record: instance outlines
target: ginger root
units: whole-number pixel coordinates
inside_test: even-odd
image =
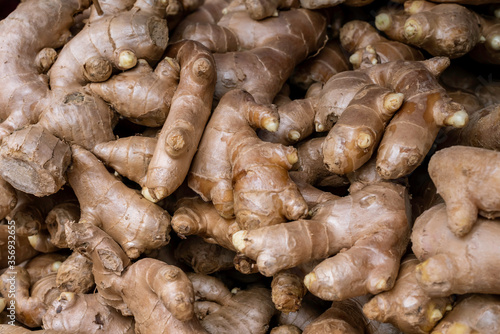
[[[499,172],[496,167],[500,154],[494,151],[480,148],[461,146],[454,146],[436,152],[432,157],[429,163],[429,174],[436,186],[438,194],[445,200],[449,228],[458,236],[464,236],[471,230],[478,217],[478,213],[484,217],[492,219],[500,216],[500,189],[496,183],[500,176]],[[488,161],[488,165],[484,165],[483,161]]]

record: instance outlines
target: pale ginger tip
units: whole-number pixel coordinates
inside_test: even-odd
[[[405,23],[404,28],[404,36],[409,40],[415,43],[419,42],[422,36],[422,27],[418,21],[412,19],[408,19]]]
[[[158,202],[158,199],[154,198],[155,197],[151,195],[151,189],[146,187],[143,187],[142,192],[142,196],[151,202],[155,203]]]
[[[232,242],[237,251],[241,252],[245,249],[246,243],[246,241],[245,240],[248,233],[246,230],[242,230],[233,234],[232,238]]]
[[[385,97],[384,102],[384,108],[389,111],[391,112],[395,112],[396,111],[400,108],[403,103],[404,99],[404,94],[400,93],[390,93]]]
[[[363,132],[361,132],[361,134],[360,132],[356,141],[356,144],[359,148],[364,149],[370,148],[373,142],[372,137],[370,134]]]
[[[349,62],[354,66],[359,66],[361,63],[361,57],[359,53],[358,52],[354,52],[349,58]]]
[[[273,118],[268,117],[263,120],[263,128],[270,132],[276,132],[278,129],[279,124],[277,120]]]
[[[392,23],[392,19],[390,15],[386,13],[382,13],[378,15],[377,15],[375,19],[375,25],[378,30],[383,31],[387,30],[391,27]]]
[[[324,125],[318,122],[316,122],[315,125],[316,132],[321,132],[325,131],[325,129]]]
[[[290,130],[288,134],[288,139],[293,142],[297,142],[300,138],[300,132],[296,130]]]
[[[61,266],[62,264],[62,262],[60,261],[56,261],[52,264],[51,269],[52,272],[57,272]]]
[[[456,112],[452,115],[446,119],[445,124],[456,128],[463,128],[468,122],[468,115],[466,111],[465,110],[461,110]]]
[[[135,66],[136,65],[138,60],[134,52],[133,52],[129,50],[125,50],[121,52],[120,51],[118,62],[118,67],[125,70],[129,69]]]
[[[458,322],[454,322],[448,329],[448,334],[470,334],[471,332],[471,330],[469,326],[465,324]]]
[[[438,309],[435,309],[431,311],[429,315],[429,321],[433,323],[434,323],[440,320],[443,316],[442,312]]]
[[[493,50],[498,51],[500,50],[500,35],[496,35],[490,39],[489,40],[489,45]]]
[[[35,234],[35,235],[28,236],[28,239],[31,246],[35,249],[38,247],[39,235]]]
[[[305,285],[307,289],[311,289],[310,288],[315,281],[317,280],[316,274],[313,272],[312,272],[308,274],[304,277],[304,285]]]
[[[375,288],[380,291],[388,289],[387,288],[387,280],[383,279],[380,280],[376,283]]]
[[[287,154],[287,159],[289,163],[293,165],[294,164],[298,162],[298,155],[296,150],[295,150],[291,153]]]

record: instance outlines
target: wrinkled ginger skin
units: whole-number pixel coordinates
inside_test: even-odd
[[[93,153],[108,166],[112,168],[121,175],[143,186],[146,182],[147,170],[158,141],[156,137],[136,136],[130,136],[117,139],[112,141],[100,143],[93,148]]]
[[[99,299],[99,294],[76,294],[72,292],[63,292],[49,308],[43,317],[43,327],[61,333],[96,334],[104,332],[110,332],[118,334],[134,334],[134,321],[132,317],[124,317],[119,312],[112,308],[103,304]]]
[[[127,256],[114,240],[100,229],[90,224],[67,224],[66,231],[70,247],[85,255],[92,260],[94,277],[99,293],[106,304],[119,310],[123,315],[134,316],[136,332],[165,334],[170,333],[205,333],[195,317],[193,319],[194,311],[193,305],[194,295],[192,285],[187,276],[179,268],[151,258],[144,258],[132,264]],[[134,286],[134,289],[124,289],[128,286]]]
[[[232,179],[232,170],[229,158],[228,138],[238,129],[243,127],[264,128],[268,123],[277,128],[278,120],[276,109],[269,106],[262,106],[256,103],[250,94],[240,90],[235,90],[225,95],[220,101],[205,129],[204,133],[188,175],[188,185],[206,201],[212,201],[219,214],[225,218],[234,218]]]
[[[89,259],[77,252],[73,252],[59,267],[57,273],[56,282],[61,291],[80,293],[89,293],[95,284],[92,269],[92,263]]]
[[[448,219],[448,225],[452,232],[458,236],[466,235],[475,223],[479,212],[484,217],[492,219],[500,216],[500,171],[498,167],[500,163],[500,153],[488,149],[460,146],[454,146],[437,151],[432,157],[429,163],[429,174],[436,186],[438,194],[445,200]]]
[[[432,333],[437,334],[472,333],[493,334],[500,332],[500,301],[499,296],[491,295],[474,294],[466,296],[462,299],[457,304],[434,329]]]
[[[325,300],[341,300],[370,293],[375,294],[391,288],[396,278],[400,259],[406,249],[409,233],[407,214],[407,196],[404,186],[382,182],[369,185],[349,196],[324,202],[315,207],[311,220],[302,220],[270,226],[254,230],[237,232],[233,237],[233,243],[240,252],[255,260],[261,273],[270,276],[283,269],[290,268],[314,259],[323,259],[332,255],[337,255],[321,262],[311,273],[306,276],[304,281],[310,292]],[[269,235],[281,236],[278,238],[268,238]]]
[[[324,334],[328,333],[337,334],[363,334],[367,332],[368,326],[368,321],[363,314],[361,305],[355,300],[350,299],[338,302],[333,302],[331,307],[307,325],[302,333],[305,334]]]
[[[4,122],[0,126],[0,139],[11,133],[15,130],[38,120],[39,113],[38,104],[49,92],[47,76],[39,73],[35,60],[39,52],[45,48],[59,48],[66,43],[71,34],[69,29],[73,23],[73,16],[87,8],[91,3],[87,0],[74,0],[64,1],[44,0],[42,1],[24,1],[6,18],[0,22],[0,39],[2,43],[0,47],[0,78],[3,83],[3,87],[0,91],[0,121]]]
[[[428,210],[416,219],[411,238],[413,252],[422,263],[417,266],[416,273],[417,280],[424,290],[431,296],[448,296],[452,294],[479,293],[489,293],[498,294],[500,290],[500,285],[496,274],[488,275],[488,272],[497,273],[500,269],[498,255],[496,249],[497,237],[500,232],[500,225],[498,221],[479,218],[468,234],[462,237],[458,237],[451,232],[447,225],[447,211],[444,204],[439,204]]]
[[[132,69],[114,76],[110,79],[101,83],[91,83],[89,86],[92,91],[106,101],[109,102],[118,113],[135,123],[150,127],[158,127],[163,125],[170,109],[171,105],[171,101],[179,80],[179,74],[180,68],[178,62],[166,56],[153,70],[146,60],[142,59],[138,59],[138,65]]]
[[[16,319],[28,327],[38,327],[42,325],[42,318],[52,301],[56,299],[60,292],[57,288],[55,281],[55,272],[44,277],[31,286],[29,274],[27,270],[21,267],[14,266],[14,267],[0,276],[0,292],[5,299],[8,306],[14,299],[15,305]],[[14,294],[10,293],[14,290]]]
[[[213,56],[204,46],[194,41],[182,41],[170,46],[166,55],[177,60],[181,67],[179,84],[173,96],[170,111],[159,135],[157,144],[150,163],[148,169],[146,182],[142,192],[149,199],[153,201],[161,200],[175,191],[185,179],[206,125],[210,116],[216,77],[216,68]]]
[[[185,240],[181,240],[175,251],[174,257],[180,261],[189,265],[196,273],[209,274],[234,268],[233,261],[235,255],[235,252],[213,243],[209,243],[205,241],[200,237],[192,236]]]
[[[79,200],[81,208],[81,215],[80,222],[88,222],[100,226],[112,236],[124,249],[128,256],[136,258],[145,251],[155,249],[167,244],[169,240],[170,222],[170,215],[163,209],[147,200],[134,190],[130,189],[108,172],[106,168],[93,154],[78,146],[72,146],[73,162],[67,173],[69,182]]]
[[[397,279],[394,286],[391,290],[378,294],[363,306],[363,313],[370,319],[386,323],[390,323],[405,333],[418,334],[422,334],[429,333],[440,320],[448,309],[451,309],[452,299],[445,297],[430,297],[420,288],[415,275],[415,269],[419,262],[415,256],[411,255],[403,258]]]

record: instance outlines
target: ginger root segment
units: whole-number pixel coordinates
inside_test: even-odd
[[[438,192],[445,201],[449,228],[457,236],[464,236],[471,230],[477,219],[479,213],[484,217],[492,219],[500,216],[500,170],[497,166],[500,161],[500,153],[487,149],[462,146],[454,146],[437,151],[432,157],[429,163],[429,174],[436,186]],[[488,168],[484,163],[488,160]]]
[[[41,110],[38,105],[41,100],[48,95],[49,91],[47,76],[39,73],[36,60],[39,52],[46,48],[59,48],[65,44],[71,35],[69,30],[73,23],[73,16],[90,6],[91,2],[87,0],[53,1],[43,0],[45,1],[26,1],[21,4],[6,18],[0,22],[0,39],[2,43],[0,47],[0,79],[4,83],[0,95],[0,120],[4,122],[0,123],[0,140],[17,129],[31,123],[36,123]]]
[[[192,285],[188,278],[179,268],[151,258],[144,258],[132,264],[127,256],[114,240],[103,231],[94,225],[86,223],[70,223],[65,226],[70,247],[91,259],[93,263],[93,271],[97,288],[104,302],[108,305],[118,310],[124,315],[134,316],[136,332],[165,334],[170,333],[205,333],[194,316],[194,293]],[[125,286],[133,286],[135,289],[124,289]]]
[[[0,292],[5,299],[8,306],[14,299],[15,305],[16,319],[29,327],[38,327],[42,325],[42,318],[53,300],[55,300],[60,293],[55,282],[56,274],[53,273],[44,277],[31,286],[29,273],[25,268],[14,266],[0,276]]]
[[[417,266],[416,271],[417,280],[424,290],[431,296],[448,296],[452,294],[479,293],[489,293],[498,294],[500,287],[499,281],[495,275],[488,276],[487,272],[498,272],[500,268],[500,261],[495,247],[491,246],[497,244],[496,237],[500,232],[500,225],[498,221],[479,218],[468,234],[462,237],[458,237],[448,228],[447,209],[445,204],[439,204],[426,211],[416,219],[411,238],[413,252],[422,263]]]
[[[118,334],[135,334],[133,317],[125,317],[116,310],[102,303],[99,294],[84,294],[64,291],[59,296],[49,308],[43,317],[43,328],[63,333],[69,333],[92,334],[102,332],[110,332]]]
[[[95,284],[92,269],[93,266],[91,261],[86,257],[77,252],[73,252],[59,267],[57,273],[56,282],[61,291],[80,293],[89,293]]]
[[[409,233],[407,213],[407,195],[404,187],[392,183],[382,182],[369,185],[349,196],[319,204],[315,209],[311,220],[302,220],[260,228],[255,230],[245,230],[237,232],[233,235],[233,243],[236,249],[252,259],[256,260],[259,271],[266,276],[271,276],[283,269],[290,268],[314,259],[323,259],[332,255],[337,255],[322,262],[309,274],[305,277],[304,281],[309,291],[325,300],[341,300],[370,293],[374,294],[390,289],[394,283],[399,266],[399,261],[407,246]],[[281,236],[278,238],[268,238],[269,235]]]
[[[199,43],[192,41],[182,41],[172,45],[167,51],[167,55],[177,60],[181,66],[180,75],[180,81],[172,99],[172,105],[168,116],[159,135],[157,144],[148,168],[147,179],[142,192],[145,197],[154,202],[161,200],[176,190],[187,176],[190,164],[194,156],[206,124],[210,116],[216,77],[215,63],[211,53]]]
[[[274,132],[278,127],[278,116],[275,108],[257,104],[250,94],[240,90],[234,90],[225,95],[214,111],[206,128],[189,172],[188,179],[188,185],[206,201],[212,201],[219,214],[226,219],[234,217],[233,203],[234,199],[232,181],[232,168],[229,155],[228,140],[234,132],[241,128],[266,128]]]
[[[244,289],[233,289],[231,292],[219,279],[207,275],[190,273],[188,276],[192,283],[196,298],[195,304],[206,302],[211,302],[217,306],[212,306],[213,312],[205,315],[201,315],[202,319],[200,322],[208,333],[219,334],[226,334],[242,332],[261,334],[267,333],[269,323],[275,311],[274,307],[271,300],[271,294],[268,288],[255,286]]]
[[[432,333],[437,334],[472,333],[479,333],[492,334],[500,331],[500,299],[494,295],[471,294],[466,296],[458,301],[458,304],[444,318],[434,329]]]
[[[404,258],[402,261],[399,273],[394,286],[391,290],[378,294],[363,306],[363,313],[370,319],[386,323],[391,323],[402,331],[406,333],[424,334],[429,333],[451,307],[452,303],[452,299],[448,297],[432,297],[428,296],[418,283],[415,274],[415,269],[419,263],[415,256],[411,255]]]
[[[100,143],[93,148],[93,153],[108,166],[112,168],[121,175],[135,182],[141,186],[145,185],[148,168],[158,141],[156,137],[134,136],[120,138],[112,141]]]
[[[106,168],[93,154],[78,146],[72,146],[73,162],[67,173],[69,182],[79,200],[81,208],[81,215],[80,222],[89,222],[101,227],[115,239],[123,248],[129,257],[136,258],[145,251],[155,249],[167,244],[169,240],[170,222],[170,215],[163,209],[147,200],[134,190],[130,189],[108,172]]]
[[[217,244],[229,250],[236,251],[232,243],[232,235],[240,229],[235,219],[226,219],[221,217],[212,203],[203,201],[201,198],[182,198],[177,204],[177,208],[173,215],[171,223],[174,231],[182,238],[191,235],[197,235],[203,238],[208,242]]]
[[[146,60],[140,58],[136,67],[128,71],[121,73],[102,83],[92,83],[88,86],[93,92],[112,105],[114,109],[120,114],[135,123],[151,127],[157,127],[162,126],[166,119],[171,106],[171,101],[179,81],[179,77],[180,67],[176,60],[166,56],[153,70]]]
[[[352,65],[354,69],[370,67],[374,65],[397,60],[423,60],[424,58],[421,52],[415,48],[403,43],[389,40],[380,35],[378,31],[367,22],[358,20],[353,20],[343,25],[340,31],[340,40],[343,48],[351,54],[349,61]]]
[[[0,176],[0,219],[4,218],[16,207],[17,201],[17,197],[16,192],[12,186],[2,178]]]
[[[331,172],[338,174],[347,174],[357,169],[368,161],[381,139],[386,125],[396,111],[400,108],[403,103],[404,94],[391,92],[389,89],[375,85],[367,85],[354,96],[349,105],[343,112],[332,129],[328,134],[323,144],[324,163]]]
[[[0,225],[0,245],[2,246],[0,249],[0,268],[6,268],[13,263],[8,261],[10,260],[9,257],[13,254],[9,254],[8,245],[9,245],[8,241],[12,239],[12,235],[15,235],[15,224],[11,223],[10,225]],[[18,265],[25,261],[31,259],[39,253],[31,245],[27,237],[17,235],[15,239],[15,256],[15,264]]]

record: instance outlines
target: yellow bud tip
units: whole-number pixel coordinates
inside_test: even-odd
[[[279,15],[279,14],[278,10],[275,10],[272,15],[274,17],[278,17]]]
[[[422,33],[422,29],[421,25],[415,20],[409,19],[405,22],[404,29],[404,36],[409,40],[413,42],[417,42],[421,39]]]
[[[231,289],[231,294],[235,294],[238,293],[241,289],[237,287],[233,287],[235,288]]]
[[[394,112],[398,110],[401,106],[404,100],[404,94],[400,93],[390,93],[385,97],[384,102],[384,108],[390,112]]]
[[[31,235],[33,236],[28,236],[28,239],[31,246],[35,249],[38,247],[39,236],[37,235]]]
[[[457,112],[456,112],[445,120],[445,124],[456,128],[463,128],[468,122],[468,115],[466,111],[465,110],[461,110]]]
[[[62,292],[58,298],[58,301],[64,300],[70,302],[72,302],[73,301],[75,297],[75,293],[73,292]]]
[[[486,41],[486,39],[482,34],[479,39],[479,43],[485,43]]]
[[[372,137],[371,135],[364,132],[361,132],[358,136],[356,143],[357,146],[362,149],[366,149],[370,147],[371,146],[373,142]]]
[[[288,134],[288,139],[293,142],[298,142],[296,141],[300,140],[300,132],[296,130],[290,130]]]
[[[291,153],[287,154],[287,156],[286,156],[289,163],[293,165],[293,164],[297,163],[298,159],[298,155],[296,150],[295,150]]]
[[[237,251],[241,252],[245,249],[246,243],[246,241],[245,240],[248,233],[246,230],[242,230],[233,234],[232,238],[232,242]]]
[[[349,62],[354,66],[359,66],[361,63],[361,57],[358,52],[354,52],[349,58]]]
[[[379,290],[385,290],[387,287],[387,281],[384,279],[380,279],[382,280],[379,280],[375,286],[376,289]]]
[[[471,332],[471,330],[469,326],[465,324],[456,322],[457,323],[453,323],[448,329],[448,334],[470,334]]]
[[[120,52],[119,56],[118,67],[125,70],[129,69],[133,67],[137,64],[137,58],[134,52],[133,52],[129,50],[125,50],[125,51]]]
[[[141,192],[144,198],[145,198],[151,202],[155,203],[158,202],[158,199],[154,198],[151,193],[151,189],[147,188],[148,187],[143,187]]]
[[[414,2],[409,2],[408,1],[409,5],[405,6],[405,11],[406,13],[411,15],[420,12],[420,8],[422,7],[423,3],[422,1],[412,1]]]
[[[325,128],[323,124],[319,123],[315,123],[315,126],[316,132],[321,132],[325,131]]]
[[[317,278],[316,274],[313,272],[312,272],[308,274],[304,277],[304,285],[305,285],[307,289],[311,289],[309,288],[316,282]]]
[[[1,297],[0,298],[0,312],[1,312],[5,309],[6,305],[6,301],[5,298]]]
[[[277,120],[273,118],[268,117],[263,120],[263,128],[270,132],[276,132],[278,129],[279,124]]]
[[[427,260],[417,265],[415,269],[415,272],[420,275],[420,281],[424,283],[430,281],[429,273],[426,271],[426,267],[428,263],[429,260]]]
[[[447,304],[446,307],[446,311],[451,311],[453,308],[451,304]]]
[[[225,7],[222,11],[223,16],[224,15],[227,15],[228,13],[228,9],[226,8]]]
[[[367,47],[366,45],[365,51],[371,54],[376,54],[376,50],[374,49],[372,45],[368,45]]]
[[[429,315],[429,321],[433,323],[434,323],[440,320],[443,316],[442,312],[440,310],[436,309],[434,309]]]
[[[489,39],[489,45],[493,50],[498,51],[500,50],[500,35],[495,35],[493,38]]]
[[[62,262],[60,261],[56,261],[52,264],[51,271],[53,272],[57,272],[61,266],[62,264]]]
[[[382,13],[378,15],[377,15],[375,19],[375,25],[378,30],[383,31],[384,31],[390,28],[392,24],[392,19],[390,15],[386,13]]]

